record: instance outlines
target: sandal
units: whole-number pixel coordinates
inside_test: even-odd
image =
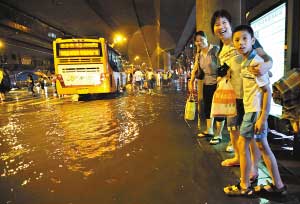
[[[257,185],[254,189],[254,192],[258,194],[274,194],[282,196],[287,195],[287,187],[286,185],[282,186],[284,187],[278,188],[272,183],[270,183],[267,179],[267,183],[266,185],[262,185],[262,184],[258,186]]]
[[[257,175],[250,178],[250,185],[253,187],[257,186],[258,182],[258,178],[259,176],[257,173]]]
[[[252,187],[249,187],[246,189],[241,188],[240,183],[236,184],[238,185],[230,185],[226,187],[223,189],[225,194],[229,196],[243,196],[250,197],[254,195],[254,191]]]
[[[198,137],[212,137],[215,135],[204,132],[202,132],[198,134]]]
[[[218,136],[216,137],[217,136],[213,137],[210,141],[210,144],[213,145],[219,144],[222,140],[223,139]]]
[[[236,167],[240,165],[241,164],[237,161],[234,161],[234,159],[227,159],[221,162],[221,166],[226,167]]]

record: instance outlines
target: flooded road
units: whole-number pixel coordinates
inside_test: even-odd
[[[220,165],[221,158],[207,143],[199,144],[194,135],[194,130],[190,129],[183,119],[183,112],[186,95],[185,88],[178,85],[173,87],[162,89],[152,96],[144,93],[134,94],[129,92],[121,96],[76,102],[65,99],[33,100],[20,103],[8,103],[1,106],[0,127],[0,203],[60,204],[101,203],[105,204],[116,203],[144,204],[169,203],[213,203],[270,203],[263,199],[229,198],[223,194],[222,188],[233,180],[234,176],[230,170],[224,170]]]

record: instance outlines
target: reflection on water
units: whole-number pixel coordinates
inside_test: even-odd
[[[68,102],[63,104],[54,105],[44,104],[35,105],[31,106],[15,107],[8,106],[6,110],[2,110],[2,118],[8,117],[8,120],[1,120],[0,135],[1,146],[0,166],[3,170],[0,177],[18,176],[18,182],[22,187],[36,180],[47,179],[53,183],[60,184],[63,179],[54,174],[62,169],[79,172],[85,177],[92,175],[95,171],[96,166],[94,160],[102,160],[112,158],[114,151],[125,146],[141,136],[140,131],[141,127],[148,125],[152,123],[159,118],[159,108],[155,101],[160,99],[149,100],[149,96],[128,96],[115,99],[72,103]]]

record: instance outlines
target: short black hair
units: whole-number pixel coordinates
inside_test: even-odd
[[[244,24],[245,25],[240,25],[235,28],[232,35],[233,38],[234,33],[238,32],[239,31],[245,31],[249,33],[252,38],[254,37],[254,32],[251,26]]]
[[[224,17],[225,17],[231,25],[232,21],[232,18],[230,14],[227,10],[222,9],[220,10],[215,11],[211,18],[211,30],[214,35],[214,25],[217,19],[217,18]]]
[[[207,36],[205,32],[201,30],[196,32],[194,38],[194,42],[196,40],[196,36],[200,35],[201,36],[207,39]]]

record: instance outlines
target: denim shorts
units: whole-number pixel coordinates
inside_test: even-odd
[[[227,127],[229,131],[232,130],[238,130],[240,127],[242,123],[244,114],[244,110],[243,99],[236,99],[236,103],[237,115],[232,117],[227,117]]]
[[[267,133],[268,127],[267,121],[264,125],[261,133],[259,134],[255,134],[254,130],[255,124],[260,114],[260,112],[248,112],[250,113],[245,113],[243,119],[242,124],[240,130],[240,135],[243,137],[248,138],[252,138],[256,140],[260,140],[265,137],[267,137]]]

